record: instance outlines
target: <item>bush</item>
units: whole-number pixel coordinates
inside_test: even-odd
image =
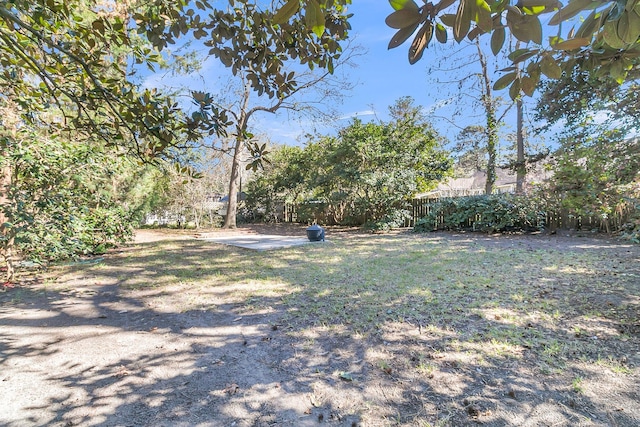
[[[404,226],[405,221],[411,218],[410,211],[403,209],[393,209],[378,220],[365,223],[365,228],[375,231],[387,231],[393,228],[396,228]]]
[[[414,231],[420,232],[440,230],[477,231],[490,233],[499,232],[533,231],[542,229],[545,224],[546,212],[537,198],[504,194],[498,195],[486,195],[444,199],[434,203],[429,214],[417,221],[414,227]]]
[[[69,216],[53,215],[45,220],[37,220],[32,222],[29,227],[25,227],[16,234],[16,243],[19,250],[24,254],[27,259],[38,262],[55,261],[71,258],[81,255],[93,255],[105,253],[107,249],[131,239],[134,233],[129,215],[124,209],[117,207],[109,209],[100,208],[90,209],[80,209]]]

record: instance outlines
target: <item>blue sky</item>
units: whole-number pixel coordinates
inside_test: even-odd
[[[395,31],[384,24],[387,15],[393,11],[386,0],[355,0],[348,10],[353,14],[351,35],[354,41],[366,50],[365,54],[356,58],[357,68],[345,70],[344,78],[356,84],[354,89],[348,93],[341,104],[333,105],[339,118],[328,125],[307,117],[298,120],[290,119],[287,113],[275,115],[264,114],[254,116],[252,131],[276,143],[297,144],[304,143],[304,134],[316,131],[324,134],[331,133],[348,124],[350,118],[358,116],[363,120],[388,120],[387,108],[399,98],[405,96],[412,96],[418,104],[423,106],[438,132],[453,142],[461,127],[472,124],[482,125],[484,115],[476,100],[472,85],[466,85],[461,93],[456,83],[437,83],[444,80],[453,81],[478,71],[478,65],[463,65],[466,53],[474,53],[475,46],[461,47],[452,43],[444,47],[434,40],[424,54],[423,59],[414,65],[410,65],[407,58],[409,41],[394,50],[388,50],[387,45]],[[178,77],[157,74],[146,77],[145,85],[151,87],[161,87],[181,85],[189,89],[202,90],[218,94],[231,74],[213,58],[203,62],[201,71],[194,75]],[[513,107],[505,117],[507,123],[514,123],[515,112]],[[512,133],[515,126],[506,125],[503,131]],[[509,98],[504,90],[500,95]],[[490,60],[494,61],[493,55],[489,54]],[[499,66],[492,65],[496,72]]]
[[[475,93],[459,94],[458,84],[437,82],[458,79],[470,73],[478,72],[480,66],[474,65],[461,67],[465,53],[475,53],[475,46],[464,47],[453,43],[444,46],[433,40],[425,52],[422,60],[411,66],[408,61],[408,49],[410,40],[396,49],[388,50],[387,46],[395,31],[385,25],[384,20],[393,10],[386,0],[355,0],[348,10],[354,15],[351,21],[352,29],[351,34],[355,42],[365,48],[367,53],[357,59],[357,68],[349,71],[349,77],[357,84],[339,107],[343,119],[336,122],[333,128],[348,124],[348,118],[358,116],[363,120],[388,119],[387,108],[402,96],[412,96],[418,104],[423,106],[438,132],[453,142],[461,127],[471,124],[482,124],[484,116],[480,106],[474,101]],[[280,121],[262,117],[257,125],[275,141],[295,143],[294,134],[303,134],[306,129],[294,121],[288,122],[281,117]],[[504,132],[513,132],[515,128],[515,111],[513,107],[505,117]],[[502,91],[496,95],[509,98],[507,91]],[[320,126],[320,130],[330,133],[333,129]],[[531,106],[532,101],[528,99],[525,105]],[[493,56],[489,54],[489,60],[495,62]],[[449,71],[458,68],[462,71]],[[495,72],[499,67],[493,66]]]

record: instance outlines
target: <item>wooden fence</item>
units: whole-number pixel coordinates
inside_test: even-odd
[[[612,232],[620,231],[623,225],[629,221],[634,211],[633,206],[629,205],[605,217],[593,215],[579,215],[572,211],[567,209],[556,211],[547,211],[544,228],[549,231],[562,230],[596,230],[609,233]],[[412,207],[411,218],[405,221],[404,227],[413,227],[418,220],[426,216],[432,212],[437,202],[443,199],[425,198],[412,200]],[[467,220],[467,226],[473,229],[473,224],[480,219],[478,215]],[[437,224],[442,224],[445,219],[441,216],[436,219]]]
[[[569,210],[562,210],[558,212],[547,212],[545,222],[544,228],[550,231],[563,230],[596,230],[609,233],[619,231],[624,224],[628,222],[635,210],[631,205],[615,212],[607,217],[578,215]],[[432,212],[437,202],[444,198],[417,198],[412,200],[411,205],[410,217],[404,223],[404,227],[413,227],[418,220],[426,216]],[[297,222],[298,218],[296,205],[288,204],[283,204],[282,217],[282,222]],[[477,215],[467,220],[466,225],[469,229],[473,228],[474,223],[480,220],[480,216]],[[441,216],[436,219],[436,223],[440,224],[444,223],[444,217]]]

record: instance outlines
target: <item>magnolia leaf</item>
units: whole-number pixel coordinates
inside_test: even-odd
[[[455,23],[453,27],[454,33],[454,38],[458,43],[466,36],[470,28],[471,18],[471,7],[476,4],[474,0],[460,0],[459,6],[456,15]]]
[[[504,27],[499,27],[501,28],[496,28],[493,32],[491,36],[491,49],[494,55],[498,54],[502,48],[505,42],[506,32]]]
[[[557,0],[521,0],[517,3],[523,7],[531,9],[540,6],[551,9],[554,8],[559,8],[562,4]]]
[[[408,27],[420,22],[422,18],[421,14],[417,11],[412,10],[408,9],[402,9],[396,11],[392,13],[385,19],[385,23],[390,27],[395,29],[399,29]]]
[[[515,63],[519,63],[525,61],[530,58],[536,55],[540,51],[537,49],[533,49],[535,50],[528,51],[519,55],[514,57],[512,60]]]
[[[495,90],[501,90],[505,88],[511,84],[516,78],[517,76],[517,72],[513,72],[506,74],[501,77],[494,83],[493,88]]]
[[[515,79],[509,90],[509,94],[511,99],[515,101],[519,96],[521,87],[520,79]]]
[[[486,33],[479,27],[477,26],[472,29],[472,30],[468,32],[467,36],[470,41],[472,41],[480,35]]]
[[[411,26],[403,28],[397,31],[394,35],[390,41],[388,45],[388,49],[392,49],[397,47],[401,45],[413,34],[417,27],[418,27],[419,23],[416,23]]]
[[[607,21],[604,26],[602,30],[602,36],[605,43],[610,47],[614,49],[621,49],[625,47],[625,43],[619,38],[617,30],[617,21]]]
[[[441,0],[436,6],[436,12],[440,12],[440,11],[444,10],[450,6],[455,3],[456,0]]]
[[[522,10],[526,15],[538,15],[542,13],[547,10],[547,6],[540,6],[524,7],[523,5]]]
[[[530,50],[526,48],[521,48],[523,49],[518,49],[512,52],[508,55],[508,58],[513,61],[516,58],[530,51]]]
[[[280,8],[274,16],[272,22],[279,25],[288,22],[291,17],[299,10],[300,4],[299,0],[290,0]]]
[[[493,27],[493,22],[491,16],[491,10],[489,6],[485,0],[476,0],[476,15],[474,20],[481,29],[486,33],[490,33]]]
[[[620,39],[627,44],[632,44],[638,41],[638,39],[640,36],[640,17],[634,12],[629,12],[625,11],[621,16],[618,21],[617,32]]]
[[[626,10],[626,6],[634,3],[633,1],[619,0],[614,1],[610,12],[607,20],[616,21],[621,17],[622,13]]]
[[[551,56],[546,56],[542,58],[540,63],[541,71],[548,77],[554,79],[559,79],[562,74],[562,70],[560,66]]]
[[[397,11],[397,10],[408,9],[413,10],[417,12],[419,9],[418,5],[416,4],[414,0],[389,0],[389,2],[393,9]]]
[[[601,3],[596,1],[588,0],[572,0],[563,8],[556,13],[549,21],[549,25],[557,25],[573,17],[578,14],[582,11],[594,8],[600,5]]]
[[[526,77],[521,78],[521,88],[522,90],[526,95],[531,97],[535,91],[535,89],[537,82],[532,78],[528,76],[524,76]]]
[[[572,50],[577,49],[581,47],[587,46],[590,44],[590,40],[585,38],[576,38],[557,43],[551,46],[557,50]]]
[[[531,15],[527,15],[523,17],[523,23],[524,27],[529,34],[529,40],[537,44],[542,44],[542,26],[538,16]]]
[[[325,28],[325,19],[319,4],[316,0],[309,0],[307,4],[305,19],[307,27],[311,28],[314,34],[319,37],[323,35]]]
[[[456,19],[456,15],[452,14],[443,14],[440,18],[441,22],[445,25],[452,28],[454,27]]]
[[[444,44],[447,42],[447,38],[448,38],[446,29],[442,24],[438,23],[437,23],[435,28],[435,32],[436,38],[440,43]]]
[[[629,29],[629,35],[631,40],[633,40],[628,43],[633,43],[640,38],[640,5],[633,11],[628,13]],[[635,39],[633,38],[635,34]]]
[[[409,52],[409,63],[412,65],[421,59],[424,51],[428,45],[433,35],[433,26],[431,21],[427,21],[421,28],[418,32],[415,38],[410,47]]]
[[[609,68],[609,72],[610,76],[614,79],[620,84],[621,84],[625,81],[627,73],[621,60],[615,60],[611,62]]]
[[[506,6],[509,5],[509,0],[498,0],[490,3],[491,12],[500,14],[504,11]]]
[[[576,37],[581,38],[590,38],[596,30],[600,25],[600,19],[602,15],[601,12],[593,11],[583,22],[576,32]]]

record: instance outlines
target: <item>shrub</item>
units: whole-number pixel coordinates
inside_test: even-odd
[[[511,232],[540,230],[544,227],[546,214],[540,202],[537,198],[507,194],[498,194],[444,199],[434,203],[429,214],[417,221],[414,227],[414,231],[420,232],[440,230],[473,231],[478,231],[490,233],[497,232]]]
[[[393,228],[397,228],[403,226],[406,220],[411,218],[410,211],[403,209],[395,209],[390,211],[381,218],[377,220],[368,222],[365,225],[366,228],[375,231],[387,231]]]

